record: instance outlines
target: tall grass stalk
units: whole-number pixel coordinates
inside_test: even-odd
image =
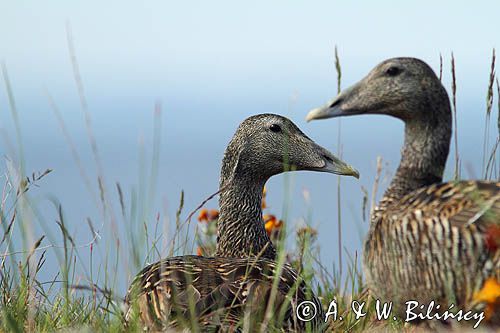
[[[105,178],[97,142],[93,131],[92,122],[89,110],[83,82],[80,72],[79,66],[76,54],[71,26],[68,20],[66,24],[66,33],[69,55],[72,66],[74,80],[76,85],[82,111],[84,115],[87,135],[97,170],[97,180],[99,187],[99,191],[101,200],[103,219],[105,219],[108,213],[110,216],[110,220],[112,224],[112,228],[117,229],[117,227],[115,223],[116,219],[114,215],[112,205],[108,204],[109,200],[104,182]]]
[[[337,178],[337,212],[338,230],[337,228],[338,236],[338,246],[339,270],[341,277],[342,275],[343,266],[342,259],[342,218],[341,203],[342,199],[341,194],[341,177],[340,174]],[[337,45],[335,45],[334,53],[335,59],[335,67],[337,75],[337,94],[341,93],[341,82],[342,74],[339,56],[338,53]],[[341,160],[342,158],[342,153],[341,130],[341,118],[338,119],[337,139],[338,155]]]
[[[441,52],[439,55],[439,80],[442,81],[443,67],[443,58]]]
[[[451,67],[452,81],[451,85],[452,93],[452,101],[453,119],[454,123],[453,124],[454,130],[453,132],[454,136],[455,159],[454,157],[455,164],[454,175],[454,179],[457,180],[460,178],[460,160],[458,150],[458,134],[457,117],[456,94],[457,87],[456,80],[455,60],[453,52],[451,54]]]
[[[65,139],[70,148],[71,153],[74,160],[87,190],[93,200],[96,207],[98,206],[98,201],[95,192],[93,188],[89,177],[84,167],[79,153],[75,145],[69,130],[68,129],[60,111],[60,110],[55,101],[47,89],[45,89],[45,93],[47,97],[49,105],[57,119],[59,126],[61,129]]]
[[[497,76],[496,80],[497,94],[497,137],[497,141],[500,141],[500,86],[499,81]],[[500,164],[499,162],[498,173],[499,178],[500,176]],[[500,161],[500,157],[497,159]],[[500,156],[500,152],[499,155]]]
[[[494,96],[493,91],[495,79],[495,63],[496,59],[495,50],[493,48],[492,53],[491,65],[486,97],[486,109],[484,130],[483,151],[483,156],[482,173],[484,178],[487,179],[492,176],[488,176],[488,171],[493,172],[496,168],[492,165],[494,162],[494,157],[496,156],[495,147],[491,154],[489,150],[490,124],[491,113],[493,104],[493,100]],[[490,164],[492,166],[490,169]]]

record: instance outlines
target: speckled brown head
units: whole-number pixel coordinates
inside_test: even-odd
[[[310,111],[306,117],[308,121],[317,119],[364,114],[386,114],[400,119],[406,122],[414,120],[421,120],[427,122],[435,122],[435,117],[443,117],[447,118],[451,116],[447,94],[444,88],[432,69],[424,61],[414,58],[403,57],[388,59],[379,64],[363,79],[351,87],[343,91],[336,97],[324,106]],[[447,107],[442,107],[443,100]]]
[[[259,114],[248,118],[241,123],[226,150],[223,162],[222,177],[226,181],[236,176],[252,176],[255,180],[266,179],[272,176],[286,171],[297,170],[308,170],[360,177],[358,172],[348,164],[342,161],[333,154],[310,139],[291,121],[285,117],[273,114]]]
[[[405,139],[401,155],[401,159],[397,172],[385,194],[381,206],[418,188],[441,182],[449,150],[451,134],[451,110],[447,92],[431,68],[424,61],[414,58],[393,58],[384,61],[371,70],[368,75],[360,81],[344,91],[324,106],[310,111],[307,116],[307,120],[321,119],[344,116],[371,114],[377,114],[393,116],[405,122]]]

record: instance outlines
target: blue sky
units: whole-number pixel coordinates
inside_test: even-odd
[[[84,222],[87,215],[99,221],[99,214],[82,182],[76,165],[46,96],[48,91],[60,108],[74,142],[90,175],[95,176],[95,166],[89,146],[68,52],[66,24],[70,24],[95,135],[98,142],[108,186],[120,181],[128,195],[140,184],[141,146],[150,155],[154,105],[158,100],[162,105],[162,144],[156,202],[151,207],[152,212],[163,211],[170,217],[174,215],[180,190],[186,190],[186,206],[188,211],[217,189],[219,165],[226,144],[240,121],[252,114],[270,112],[288,116],[316,141],[336,152],[337,120],[305,124],[304,117],[308,110],[323,103],[336,94],[336,77],[333,64],[333,46],[338,45],[343,72],[343,88],[358,80],[383,59],[396,56],[420,57],[438,71],[440,53],[444,58],[444,83],[450,91],[450,53],[454,52],[457,64],[459,148],[464,160],[464,176],[472,168],[477,176],[480,167],[486,91],[492,47],[498,47],[500,26],[498,2],[416,1],[256,1],[243,3],[231,1],[108,1],[62,2],[5,1],[0,4],[0,59],[8,69],[21,119],[28,171],[53,168],[54,172],[33,195],[40,204],[48,221],[55,220],[55,212],[44,203],[50,194],[60,199],[75,234],[83,242],[90,237]],[[403,126],[397,120],[380,117],[342,119],[342,146],[345,159],[361,171],[362,180],[343,179],[343,215],[346,247],[350,252],[359,251],[367,225],[361,222],[361,186],[371,191],[375,170],[376,156],[383,155],[389,173],[397,166]],[[328,267],[336,258],[336,216],[332,203],[336,201],[336,177],[303,172],[291,175],[292,225],[311,210]],[[3,79],[0,85],[0,127],[16,145]],[[277,176],[269,184],[270,202],[275,213],[280,213],[284,199],[284,176]],[[6,141],[0,139],[0,154],[13,156]],[[302,200],[302,189],[309,189],[312,199],[310,208]]]

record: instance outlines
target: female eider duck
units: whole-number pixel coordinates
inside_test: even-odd
[[[263,322],[270,327],[302,331],[308,327],[316,331],[322,328],[324,317],[320,302],[290,266],[275,264],[276,251],[265,230],[261,205],[263,188],[269,177],[291,170],[308,170],[360,177],[357,171],[314,142],[286,117],[270,114],[261,114],[249,118],[241,123],[226,150],[223,158],[220,180],[220,214],[217,227],[217,245],[215,257],[185,256],[166,258],[143,269],[132,282],[126,298],[129,308],[125,319],[130,323],[135,317],[144,328],[151,330],[162,330],[185,327],[196,330],[238,330],[242,327],[251,331],[261,328]],[[318,312],[316,318],[308,323],[297,319],[295,313],[296,305],[305,300],[313,302]],[[273,318],[261,318],[266,311],[273,314]]]
[[[344,91],[323,107],[310,111],[306,119],[311,120],[353,115],[372,114],[390,115],[405,122],[405,136],[401,160],[396,173],[378,206],[371,215],[371,225],[364,246],[364,270],[368,285],[376,297],[385,301],[392,301],[402,319],[406,317],[407,302],[416,301],[425,307],[411,310],[424,313],[430,303],[435,301],[434,314],[438,303],[440,308],[437,312],[442,313],[454,303],[454,310],[474,308],[475,297],[487,281],[496,281],[497,287],[500,276],[500,240],[498,236],[500,217],[500,183],[488,181],[457,181],[441,183],[449,150],[452,127],[452,116],[447,92],[431,68],[421,60],[413,58],[395,58],[384,61],[378,65],[362,80]],[[498,307],[490,310],[490,316],[500,312]]]

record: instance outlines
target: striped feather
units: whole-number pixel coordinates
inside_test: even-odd
[[[432,299],[447,308],[452,302],[466,308],[472,306],[474,293],[480,290],[487,278],[492,277],[500,278],[500,248],[490,248],[487,243],[490,227],[500,225],[500,183],[481,181],[463,181],[438,184],[417,190],[390,204],[383,211],[375,210],[372,220],[373,224],[365,245],[364,254],[365,274],[375,295],[383,299],[403,303],[409,300],[416,300],[427,305]]]
[[[271,311],[273,321],[269,325],[280,329],[302,331],[306,329],[305,323],[296,319],[295,314],[296,305],[305,300],[310,300],[315,304],[319,312],[317,318],[309,323],[315,331],[320,329],[324,315],[319,300],[309,291],[293,269],[288,265],[284,265],[276,286],[276,295],[271,299],[273,287],[279,268],[275,262],[267,259],[208,258],[195,256],[183,256],[166,259],[146,267],[134,280],[127,294],[126,301],[129,307],[125,317],[127,322],[138,320],[147,328],[154,331],[185,328],[193,329],[197,327],[205,331],[220,329],[230,330],[243,327],[253,332],[264,320],[265,311]],[[275,305],[270,305],[271,300]]]

